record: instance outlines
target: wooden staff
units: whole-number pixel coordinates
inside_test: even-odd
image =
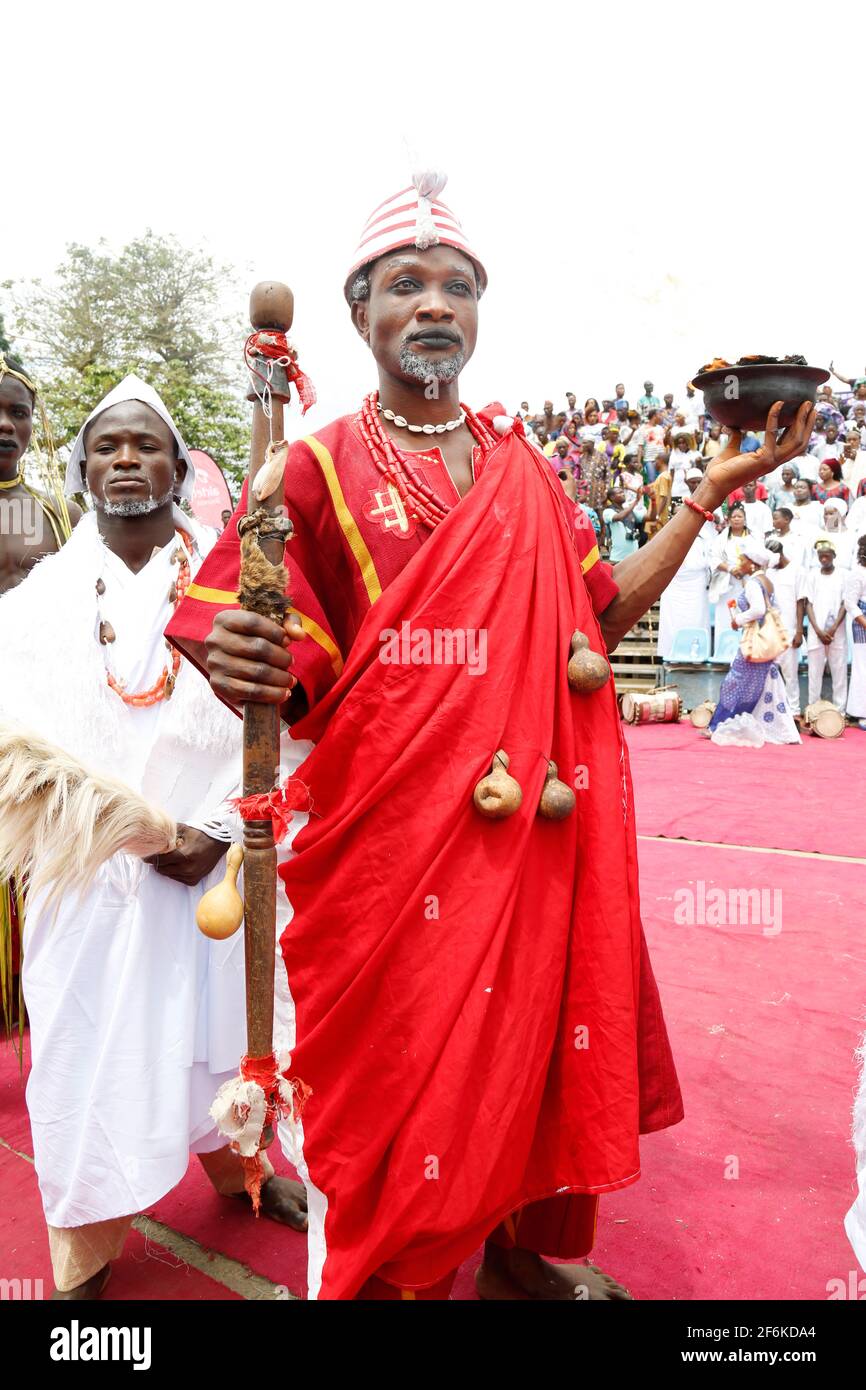
[[[272,821],[244,821],[244,869],[247,1047],[249,1057],[265,1057],[273,1047],[274,967],[276,916],[276,853]],[[264,463],[269,442],[283,440],[284,404],[289,398],[289,387],[284,368],[260,358],[262,372],[270,365],[272,372],[270,383],[271,420],[267,418],[261,397],[254,389],[248,397],[254,401],[247,506],[248,517],[265,515],[257,528],[259,545],[265,557],[274,567],[283,564],[285,539],[268,525],[286,520],[282,479],[269,495],[257,501],[252,484]],[[251,702],[243,705],[243,796],[268,794],[279,781],[280,745],[279,706]],[[292,325],[294,296],[287,286],[274,282],[262,282],[253,289],[250,299],[250,319],[254,330],[271,330],[285,334]],[[241,597],[241,607],[256,607]],[[271,615],[279,622],[283,619],[275,612]]]

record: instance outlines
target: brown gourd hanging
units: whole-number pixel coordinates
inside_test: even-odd
[[[571,689],[579,693],[590,693],[603,687],[610,679],[610,666],[604,657],[591,649],[587,635],[579,630],[575,630],[571,640],[571,654],[567,670],[568,683]]]
[[[577,799],[572,789],[558,778],[558,770],[556,762],[549,760],[537,813],[547,819],[556,821],[564,819],[574,811]]]
[[[494,756],[490,773],[480,780],[476,786],[473,796],[474,806],[484,817],[492,819],[501,819],[509,817],[519,809],[522,801],[522,790],[518,782],[508,771],[510,760],[505,750],[499,749]]]

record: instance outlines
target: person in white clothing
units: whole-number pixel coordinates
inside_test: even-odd
[[[859,537],[857,545],[856,562],[846,578],[844,595],[846,611],[852,623],[853,651],[847,705],[847,714],[858,721],[862,729],[866,730],[866,535]]]
[[[795,500],[791,508],[793,515],[793,525],[795,530],[802,533],[813,542],[815,538],[814,534],[809,538],[808,532],[811,527],[812,532],[817,532],[821,527],[823,516],[821,504],[815,501],[812,496],[811,484],[801,473],[801,477],[794,482],[793,489]]]
[[[672,487],[672,497],[678,499],[688,496],[689,490],[686,481],[686,475],[695,465],[700,458],[699,452],[693,448],[692,438],[687,433],[674,433],[672,448],[669,457],[669,464],[673,480]]]
[[[766,502],[756,498],[757,483],[751,482],[743,488],[743,504],[746,516],[746,522],[750,535],[760,540],[773,529],[773,522],[772,511]]]
[[[778,558],[772,571],[773,601],[792,644],[777,659],[785,686],[787,701],[792,714],[796,717],[800,715],[801,709],[799,678],[799,658],[804,639],[803,623],[807,597],[807,574],[802,565],[790,562],[785,552],[782,539],[775,535],[766,540],[766,549]]]
[[[866,532],[866,492],[852,502],[846,518],[846,523],[849,533],[857,539]]]
[[[807,644],[809,704],[813,703],[821,698],[825,667],[829,665],[832,682],[832,700],[841,714],[845,712],[847,693],[847,635],[845,626],[844,573],[836,567],[835,547],[832,541],[821,538],[814,543],[819,557],[819,568],[809,571],[807,591],[807,612],[810,623]]]
[[[27,1088],[36,1170],[48,1228],[56,1298],[75,1300],[99,1297],[136,1214],[156,1202],[184,1177],[192,1150],[197,1153],[219,1193],[243,1195],[243,1168],[208,1113],[220,1084],[234,1075],[245,1048],[243,936],[211,942],[195,927],[195,908],[204,891],[222,877],[221,865],[235,822],[225,802],[239,787],[241,735],[236,718],[165,641],[163,630],[214,538],[174,503],[193,494],[194,471],[188,450],[159,397],[143,381],[128,376],[92,413],[71,449],[66,494],[89,490],[94,509],[80,521],[69,542],[0,600],[0,640],[4,654],[0,717],[51,741],[98,773],[115,776],[170,814],[180,830],[176,849],[147,862],[118,853],[98,871],[90,889],[54,910],[38,892],[27,901],[23,945],[23,986],[31,1024],[32,1068]],[[306,1230],[304,1190],[267,1168],[262,1203],[266,1215]]]
[[[727,605],[731,599],[738,600],[743,588],[740,576],[740,563],[748,534],[743,503],[735,503],[729,509],[727,526],[718,536],[711,556],[712,572],[709,593],[709,603],[715,606],[714,633],[714,653],[718,650],[722,635],[730,629],[730,618]]]
[[[823,505],[823,526],[819,538],[827,538],[832,540],[836,553],[836,567],[840,570],[849,571],[853,562],[855,538],[848,530],[846,524],[847,504],[842,498],[828,498]],[[811,561],[812,567],[818,565],[818,555],[813,544]]]
[[[709,545],[703,534],[699,532],[676,574],[661,595],[660,603],[658,637],[658,652],[664,661],[670,658],[676,633],[683,628],[701,629],[706,632],[709,651],[710,623],[708,588],[710,573]]]
[[[791,507],[780,505],[773,512],[773,530],[768,538],[775,538],[779,540],[783,551],[789,563],[803,570],[807,567],[811,554],[812,548],[802,532],[793,530],[793,513]]]
[[[707,732],[713,743],[724,746],[762,747],[765,743],[776,744],[800,743],[800,737],[788,703],[777,657],[754,661],[746,658],[742,643],[720,688],[718,701]],[[746,537],[739,569],[743,578],[743,590],[728,610],[729,624],[740,633],[753,623],[762,629],[769,620],[769,610],[775,601],[773,581],[767,571],[775,571],[777,557],[754,538]]]

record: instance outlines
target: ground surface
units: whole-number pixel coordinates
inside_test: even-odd
[[[594,1261],[613,1272],[641,1299],[825,1299],[829,1282],[857,1267],[841,1224],[855,1191],[849,1123],[856,1073],[852,1056],[866,1013],[866,824],[858,791],[866,779],[866,735],[852,729],[833,743],[809,738],[800,748],[716,749],[686,724],[627,729],[636,791],[643,917],[682,1083],[687,1117],[680,1126],[643,1139],[641,1182],[602,1201]],[[107,1291],[115,1300],[303,1297],[305,1289],[305,1239],[267,1221],[254,1221],[241,1203],[216,1197],[194,1159],[182,1184],[139,1220]],[[0,1046],[0,1278],[43,1278],[46,1295],[52,1286],[21,1079],[11,1049]],[[713,889],[765,893],[758,920],[711,925],[701,906]],[[474,1258],[460,1272],[454,1297],[472,1299]]]

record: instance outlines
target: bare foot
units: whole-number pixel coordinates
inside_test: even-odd
[[[52,1301],[76,1301],[95,1300],[100,1296],[106,1285],[110,1276],[111,1268],[110,1264],[106,1264],[102,1269],[81,1284],[65,1291],[54,1290],[50,1297]]]
[[[475,1276],[477,1292],[482,1300],[493,1301],[537,1300],[548,1301],[619,1301],[632,1299],[630,1293],[615,1280],[591,1264],[552,1264],[532,1252],[518,1248],[507,1250],[487,1243],[483,1261]]]
[[[261,1213],[270,1219],[300,1232],[306,1232],[308,1228],[306,1191],[302,1183],[288,1178],[274,1176],[267,1180],[261,1188]],[[248,1194],[244,1192],[233,1195],[250,1202]]]

